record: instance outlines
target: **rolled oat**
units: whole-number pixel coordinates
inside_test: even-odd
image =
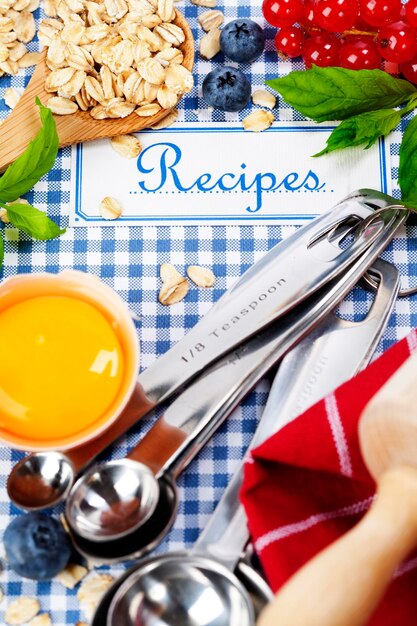
[[[255,132],[260,132],[265,130],[269,128],[272,124],[274,120],[274,115],[270,111],[260,110],[256,110],[251,113],[243,119],[243,125],[245,130]]]
[[[169,66],[166,71],[165,78],[165,83],[170,90],[175,93],[179,95],[189,92],[192,88],[193,84],[193,78],[191,72],[182,65],[175,64]]]
[[[157,7],[157,12],[163,22],[167,22],[170,21],[172,15],[174,10],[173,0],[158,0]]]
[[[163,263],[160,267],[160,276],[163,283],[158,296],[159,302],[164,305],[171,305],[180,301],[185,297],[189,290],[189,285],[187,281],[173,265],[168,263]]]
[[[252,97],[252,102],[257,105],[265,107],[269,109],[273,109],[276,104],[276,97],[270,92],[266,90],[260,89],[253,92]]]
[[[40,53],[36,52],[28,52],[22,56],[18,61],[18,64],[19,68],[27,68],[38,64],[40,57]]]
[[[221,32],[218,28],[211,30],[202,37],[200,41],[199,50],[200,55],[205,58],[209,60],[213,58],[221,49],[220,44],[220,38]]]
[[[122,209],[119,203],[113,198],[107,196],[101,201],[100,206],[100,215],[106,220],[114,220],[118,218],[122,215]]]
[[[211,10],[202,13],[198,18],[198,21],[201,27],[207,32],[211,31],[210,30],[219,28],[224,22],[224,14],[219,10]]]
[[[173,107],[177,104],[178,99],[178,95],[169,89],[166,85],[162,85],[157,92],[157,98],[158,102],[163,109],[169,109]]]
[[[174,46],[178,46],[182,44],[185,40],[185,35],[182,29],[176,25],[171,23],[163,23],[155,27],[154,31],[161,36],[163,40]]]
[[[85,567],[79,564],[72,563],[67,565],[65,569],[60,572],[55,579],[69,589],[74,589],[77,584],[88,574],[88,569]]]
[[[110,141],[112,148],[119,154],[125,158],[132,159],[130,158],[135,158],[141,153],[142,147],[140,141],[133,135],[127,134],[113,137]]]
[[[188,276],[197,286],[206,288],[213,287],[215,280],[215,276],[211,269],[205,267],[199,266],[189,266],[186,271]]]
[[[183,66],[184,56],[179,47],[185,40],[184,30],[175,23],[176,13],[172,0],[61,0],[46,0],[46,11],[49,17],[42,21],[39,30],[39,40],[48,47],[46,62],[50,71],[45,82],[47,91],[57,97],[65,98],[72,102],[71,109],[89,111],[94,119],[124,117],[134,111],[140,116],[152,116],[162,108],[174,107],[179,96],[191,90],[193,83],[192,74]],[[0,31],[0,64],[8,64],[1,71],[6,71],[13,62],[1,37],[10,35]],[[65,115],[70,107],[64,107],[62,102],[53,103],[59,105]],[[24,50],[16,50],[15,55],[25,56]],[[11,24],[5,20],[2,27],[7,30]]]
[[[5,97],[4,99],[7,106],[12,109],[16,106],[19,101],[21,96],[19,92],[15,89],[11,87],[5,90]]]
[[[167,263],[163,263],[160,267],[160,276],[161,280],[165,283],[171,283],[180,282],[185,279],[172,264]]]
[[[11,626],[18,626],[27,622],[37,615],[39,613],[40,607],[39,601],[35,598],[20,596],[19,598],[9,604],[5,612],[5,623]]]
[[[101,598],[107,590],[112,584],[114,580],[112,576],[108,574],[101,574],[99,575],[94,575],[84,580],[81,585],[77,593],[77,597],[86,616],[91,619],[99,603]]]
[[[2,0],[0,3],[0,76],[4,74],[16,75],[21,67],[30,67],[20,62],[28,52],[26,45],[34,38],[36,30],[35,20],[32,13],[39,7],[39,0],[18,0],[14,2],[7,0]]]
[[[19,15],[14,21],[14,30],[19,41],[24,43],[28,43],[34,38],[36,31],[36,26],[34,17],[32,13],[27,11],[22,11]]]
[[[77,103],[74,102],[67,98],[56,96],[51,98],[47,101],[46,105],[54,114],[61,115],[66,115],[71,114],[77,111],[78,109]]]
[[[161,110],[161,106],[157,103],[154,103],[150,104],[146,104],[135,109],[135,113],[139,116],[144,117],[150,117],[154,115],[160,111]]]
[[[185,278],[181,277],[183,279],[174,283],[169,282],[163,283],[163,284],[159,293],[159,302],[164,305],[171,305],[179,302],[184,299],[187,294],[189,290],[189,285]]]

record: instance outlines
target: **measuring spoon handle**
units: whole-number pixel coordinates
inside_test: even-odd
[[[335,305],[354,285],[370,263],[363,257],[340,278],[331,283],[324,294],[316,294],[306,303],[223,358],[208,370],[180,395],[132,451],[130,457],[149,466],[157,476],[168,473],[175,478],[180,474],[231,411],[265,373],[333,309]],[[380,277],[380,283],[376,299],[366,323],[349,324],[345,331],[356,335],[357,355],[355,361],[359,364],[369,357],[376,345],[375,337],[379,337],[391,311],[399,285],[398,271],[390,264],[378,260],[374,265],[374,270]],[[297,364],[289,368],[297,375],[288,377],[288,367],[283,367],[281,377],[286,378],[282,393],[273,391],[278,403],[284,398],[289,398],[289,406],[280,412],[284,421],[285,410],[295,414],[298,398],[291,395],[291,391],[304,374],[304,387],[308,382],[310,373],[319,367],[329,347],[329,337],[334,337],[335,333],[329,332],[328,323],[337,332],[338,341],[341,336],[341,320],[335,318],[330,322],[324,320],[325,330],[319,351],[314,347],[315,335],[304,343],[297,353]],[[335,378],[320,377],[317,382],[318,389],[311,398],[311,403],[320,398],[319,393],[330,390],[357,372],[351,358],[326,369],[335,373]],[[338,358],[340,352],[337,346],[332,345],[329,358]],[[349,345],[355,345],[354,337],[349,338]],[[333,387],[319,387],[327,384]],[[310,366],[308,358],[313,359]]]
[[[327,314],[356,281],[357,277],[350,269],[342,278],[334,281],[325,293],[314,294],[309,300],[236,350],[225,356],[199,378],[170,405],[164,415],[145,436],[131,453],[131,458],[148,465],[158,477],[169,474],[174,480],[183,471],[224,420],[264,374],[281,358]]]
[[[326,284],[326,292],[317,291],[305,302],[300,304],[264,330],[262,334],[253,336],[211,367],[174,402],[165,414],[160,425],[151,429],[134,453],[134,458],[147,464],[157,473],[172,455],[171,462],[165,469],[177,475],[195,455],[226,416],[272,366],[323,318],[347,292],[386,246],[406,217],[405,212],[391,211],[388,223],[382,230],[377,229],[371,244],[341,276]],[[210,350],[195,353],[187,367],[182,367],[181,358],[203,335],[233,316],[233,312],[244,305],[263,284],[279,271],[278,260],[288,267],[291,250],[297,251],[297,245],[303,250],[296,253],[304,255],[304,267],[309,266],[305,247],[311,238],[316,239],[337,223],[343,234],[347,232],[341,225],[349,212],[350,201],[331,218],[321,219],[312,227],[280,249],[279,245],[272,249],[263,260],[254,265],[213,307],[213,313],[209,312],[181,341],[139,376],[135,394],[121,418],[107,431],[91,442],[66,453],[78,472],[90,464],[104,450],[153,408],[172,394],[189,378],[226,350],[227,342],[217,343],[218,338],[213,336]],[[329,251],[335,246],[326,239],[327,243],[308,251],[319,257],[329,255],[338,258],[338,253]],[[357,207],[367,198],[387,204],[389,196],[363,192],[359,200],[355,197],[353,205]],[[268,305],[262,314],[270,317],[273,303],[279,308],[278,299]],[[240,339],[250,333],[245,321],[245,330],[240,330]],[[217,414],[217,426],[210,418]],[[168,445],[165,433],[169,433],[171,439]],[[241,299],[235,302],[233,294]],[[211,351],[217,345],[217,354]],[[313,289],[314,279],[308,288]]]
[[[375,300],[366,318],[359,322],[346,322],[332,313],[323,320],[320,325],[284,357],[272,385],[265,408],[249,448],[254,448],[328,393],[354,375],[369,362],[392,311],[399,288],[399,274],[394,266],[384,261],[379,260],[374,263],[372,270],[379,277],[379,285]],[[220,560],[232,570],[249,538],[244,510],[238,499],[242,483],[244,462],[238,467],[211,519],[194,546],[193,551],[207,553]],[[341,350],[347,338],[349,342],[349,358],[340,359]],[[324,365],[327,375],[319,375]]]
[[[372,215],[376,206],[387,206],[393,202],[393,198],[372,190],[361,190],[351,194],[329,212],[319,217],[273,248],[259,261],[252,266],[213,306],[207,314],[174,346],[139,376],[136,393],[121,417],[110,429],[94,440],[66,452],[77,473],[93,462],[97,456],[120,437],[153,408],[176,392],[192,378],[198,375],[211,363],[230,350],[240,350],[235,347],[287,312],[313,292],[336,275],[350,275],[349,262],[356,266],[364,261],[363,272],[391,239],[406,217],[406,212],[389,211],[376,219],[374,224],[365,229],[350,247],[342,250],[336,243],[352,230],[351,217],[360,215],[365,220]]]
[[[383,250],[407,216],[405,211],[388,210],[369,222],[374,215],[376,207],[387,207],[395,202],[391,197],[373,190],[359,190],[351,194],[327,212],[313,220],[273,247],[237,280],[185,336],[140,375],[140,381],[150,400],[156,402],[164,401],[224,355],[233,350],[268,326],[284,316],[338,276],[343,275],[359,258],[368,256],[368,251]],[[347,241],[350,236],[350,245],[339,246],[341,240]]]

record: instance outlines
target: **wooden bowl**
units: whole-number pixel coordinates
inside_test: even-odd
[[[45,79],[50,70],[46,64],[46,50],[44,50],[40,60],[24,93],[16,106],[0,128],[0,171],[2,171],[22,153],[41,127],[38,108],[34,102],[37,95],[44,105],[52,95],[45,90]],[[152,126],[164,118],[171,110],[163,109],[151,117],[140,117],[134,112],[124,119],[114,119],[96,120],[92,118],[88,111],[79,111],[70,115],[54,116],[56,123],[60,147],[91,140],[125,134],[138,131]],[[173,23],[181,27],[185,34],[185,41],[180,47],[184,57],[183,66],[192,71],[194,59],[194,41],[190,27],[184,16],[176,9],[176,17]]]

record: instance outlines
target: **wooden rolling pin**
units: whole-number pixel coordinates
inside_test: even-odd
[[[367,405],[360,419],[359,436],[362,453],[368,468],[378,484],[377,497],[370,509],[355,527],[300,569],[281,589],[259,617],[257,626],[363,626],[367,624],[389,584],[396,569],[412,550],[417,547],[417,354],[413,354],[396,372]]]

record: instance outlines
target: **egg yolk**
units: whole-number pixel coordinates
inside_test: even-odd
[[[45,440],[63,439],[78,433],[91,426],[105,414],[117,397],[122,384],[124,373],[123,351],[117,335],[110,321],[97,309],[87,302],[73,297],[61,296],[41,296],[20,302],[0,312],[0,428],[22,437],[34,440]]]

